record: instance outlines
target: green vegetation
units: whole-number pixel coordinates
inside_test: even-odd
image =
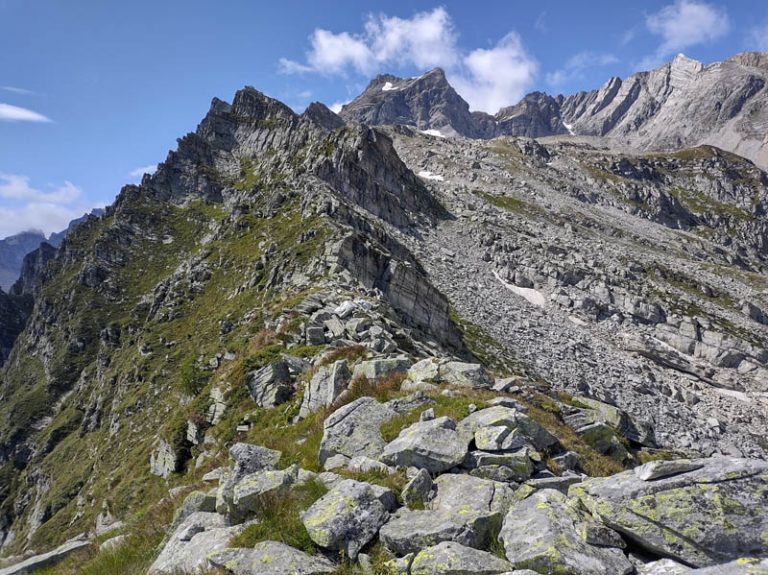
[[[720,201],[712,197],[701,191],[696,191],[680,188],[672,188],[669,193],[692,213],[719,216],[725,216],[741,220],[749,220],[753,218],[751,214],[745,210],[735,205]]]
[[[534,205],[514,197],[510,196],[500,196],[474,189],[473,194],[500,209],[519,214],[530,216],[540,213],[540,209]]]
[[[252,547],[258,542],[271,540],[281,542],[311,554],[316,554],[319,550],[309,536],[301,520],[301,514],[328,491],[320,481],[312,480],[285,490],[263,494],[255,506],[258,510],[253,518],[259,522],[248,527],[230,542],[230,547]]]

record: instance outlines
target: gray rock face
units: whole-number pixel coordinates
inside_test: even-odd
[[[381,425],[401,413],[405,413],[424,404],[425,400],[414,395],[402,400],[394,400],[383,404],[370,397],[363,397],[340,408],[330,415],[324,422],[324,432],[319,453],[319,459],[322,465],[331,457],[339,454],[351,458],[358,456],[364,456],[378,460],[386,444],[379,430]]]
[[[359,455],[363,455],[373,458],[378,458],[386,444],[379,430],[380,426],[397,415],[394,410],[370,397],[364,397],[338,409],[327,418],[324,424],[324,432],[319,454],[320,462],[324,463],[331,456],[341,454],[351,458]]]
[[[486,548],[498,535],[502,520],[513,499],[513,492],[507,485],[466,475],[454,475],[446,474],[435,479],[436,497],[426,505],[426,510],[414,510],[402,509],[380,530],[380,539],[389,550],[399,555],[417,552],[425,547],[445,541],[454,541],[466,546],[476,548]]]
[[[462,442],[455,430],[457,424],[448,417],[442,417],[431,420],[418,422],[401,431],[398,437],[384,447],[380,458],[387,464],[400,467],[415,467],[426,470],[432,473],[440,473],[458,465],[464,460],[467,452],[466,442]]]
[[[433,486],[433,482],[428,471],[424,469],[420,469],[416,474],[405,486],[401,494],[401,498],[407,507],[412,507],[418,504],[423,504],[429,501]]]
[[[765,497],[768,487],[768,463],[732,458],[712,458],[693,461],[692,470],[653,480],[643,480],[632,471],[621,473],[605,479],[591,479],[570,488],[569,495],[577,497],[603,522],[644,548],[690,565],[704,567],[726,562],[742,556],[758,555],[767,553],[768,525]]]
[[[92,543],[84,539],[74,539],[63,544],[50,552],[33,556],[13,565],[0,569],[0,575],[26,575],[33,572],[56,564],[75,552],[89,547]]]
[[[246,375],[246,383],[249,393],[254,401],[261,407],[273,407],[287,401],[293,393],[293,386],[291,382],[288,366],[283,360],[269,364]]]
[[[164,478],[168,478],[173,473],[179,470],[181,462],[179,455],[167,441],[161,439],[157,447],[150,456],[150,473]]]
[[[582,527],[590,521],[589,517],[577,504],[558,491],[542,490],[536,492],[510,509],[505,518],[499,538],[503,542],[506,556],[516,568],[529,568],[540,573],[577,573],[581,575],[626,575],[634,571],[634,567],[619,549],[601,547],[587,543],[582,536]]]
[[[258,543],[251,549],[226,549],[213,554],[209,557],[210,563],[214,566],[223,568],[235,575],[321,575],[333,573],[336,567],[328,560],[320,556],[312,556],[279,542],[268,541]]]
[[[263,471],[274,470],[281,457],[281,452],[263,447],[244,443],[237,443],[230,448],[230,456],[234,461],[234,465],[231,471],[221,476],[217,492],[216,507],[217,512],[224,514],[233,510],[232,506],[235,486],[246,476]]]
[[[557,440],[554,436],[524,413],[520,412],[513,408],[498,405],[477,411],[471,414],[458,423],[457,430],[462,439],[468,443],[474,439],[480,430],[481,444],[499,443],[499,447],[503,447],[506,440],[507,445],[506,449],[516,449],[522,445],[517,445],[512,433],[516,432],[521,439],[529,443],[537,449],[543,449],[556,444]],[[509,432],[500,434],[500,428],[508,428]],[[490,432],[483,428],[491,428]]]
[[[388,519],[390,510],[394,509],[395,497],[391,492],[369,484],[352,480],[345,480],[338,483],[326,494],[315,502],[301,517],[309,535],[316,544],[327,549],[342,551],[351,559],[355,560],[360,550],[376,536],[380,528]]]
[[[171,525],[171,529],[175,529],[179,525],[188,517],[195,512],[214,512],[216,505],[216,496],[202,491],[192,491],[184,500],[182,504],[175,512],[173,521]]]
[[[307,385],[300,410],[300,417],[305,417],[311,413],[323,407],[332,405],[346,387],[351,377],[346,360],[339,360],[328,366],[321,366]]]
[[[432,547],[427,548],[416,554],[410,567],[410,575],[498,575],[511,570],[511,564],[487,552],[463,546],[454,542],[444,542]]]
[[[148,575],[174,575],[179,572],[192,574],[204,572],[210,568],[208,558],[210,554],[224,550],[231,539],[243,531],[245,526],[229,526],[226,518],[215,513],[196,512],[190,515],[179,525],[165,544],[159,555],[148,571]]]
[[[265,495],[286,490],[298,480],[298,467],[294,466],[285,470],[266,470],[246,475],[233,486],[231,512],[240,518],[258,510],[260,498]]]
[[[418,362],[409,368],[407,376],[409,382],[414,385],[423,384],[445,384],[478,389],[489,388],[493,386],[493,380],[482,365],[474,363],[468,363],[436,358],[428,358]]]
[[[360,96],[342,108],[340,115],[346,120],[352,120],[370,125],[393,124],[403,124],[412,125],[421,130],[433,129],[443,131],[447,135],[459,134],[470,137],[476,137],[479,131],[466,103],[447,82],[444,72],[440,69],[435,69],[418,78],[408,80],[389,75],[381,75],[375,78]]]
[[[375,380],[399,373],[405,373],[411,363],[406,359],[393,358],[391,359],[377,359],[364,361],[355,366],[352,377],[357,378],[363,377],[371,380]]]

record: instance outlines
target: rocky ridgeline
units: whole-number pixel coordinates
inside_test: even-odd
[[[399,78],[388,74],[376,77],[361,95],[344,107],[340,113],[343,118],[373,125],[409,125],[421,130],[431,130],[446,136],[458,135],[470,138],[491,138],[509,136],[536,138],[557,135],[570,135],[610,139],[619,148],[654,150],[670,150],[709,144],[737,153],[764,167],[768,165],[765,131],[768,124],[765,108],[768,60],[763,53],[741,53],[727,60],[706,66],[681,54],[672,61],[650,72],[641,72],[624,79],[613,77],[598,89],[567,96],[553,96],[539,92],[528,94],[519,103],[503,108],[493,115],[482,112],[470,112],[468,105],[449,84],[442,70],[437,69],[416,78]]]

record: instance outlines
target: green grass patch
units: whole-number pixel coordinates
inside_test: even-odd
[[[256,543],[264,541],[278,541],[310,554],[317,554],[319,550],[309,536],[301,520],[301,514],[327,492],[327,488],[319,481],[313,480],[300,485],[295,486],[288,490],[268,493],[261,496],[256,506],[258,510],[254,517],[259,523],[247,527],[244,532],[234,538],[230,543],[230,547],[253,547]]]

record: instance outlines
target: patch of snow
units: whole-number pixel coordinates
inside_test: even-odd
[[[527,300],[530,303],[544,309],[546,301],[544,294],[532,288],[523,288],[507,282],[501,278],[498,272],[494,271],[493,274],[496,278],[504,287]]]
[[[418,173],[418,176],[423,178],[425,179],[437,181],[444,181],[444,177],[443,176],[434,174],[430,171],[423,170]]]
[[[433,129],[427,129],[429,130],[425,130],[421,131],[422,134],[426,134],[427,135],[441,138],[445,138],[446,136],[439,131],[441,130]]]
[[[572,124],[569,124],[563,121],[563,125],[568,131],[570,135],[575,135],[575,134],[572,128]]]
[[[396,87],[390,82],[386,82],[382,88],[382,91],[391,91],[398,90],[398,87]]]

